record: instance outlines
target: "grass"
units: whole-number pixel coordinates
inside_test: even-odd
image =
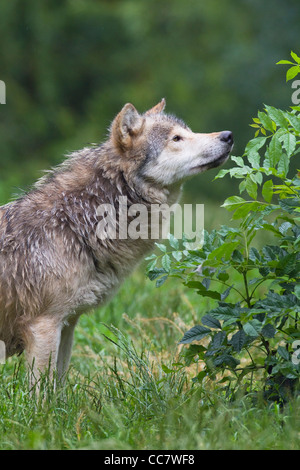
[[[76,334],[71,366],[65,387],[55,390],[50,386],[46,387],[40,398],[29,392],[26,369],[22,358],[11,358],[1,367],[0,386],[0,449],[161,449],[168,450],[225,449],[299,449],[299,402],[289,403],[284,409],[244,397],[230,404],[210,383],[203,386],[193,386],[192,379],[196,371],[191,368],[174,373],[167,373],[173,363],[178,361],[181,346],[177,345],[184,331],[195,323],[208,307],[208,300],[203,300],[193,293],[187,293],[178,282],[171,280],[159,289],[146,279],[140,270],[127,280],[116,297],[102,309],[91,315],[82,316]]]
[[[55,390],[50,386],[46,387],[39,399],[29,391],[27,376],[23,356],[10,358],[0,368],[0,449],[103,449],[107,450],[140,449],[178,450],[217,449],[298,449],[300,440],[299,425],[299,402],[289,403],[284,409],[258,401],[254,404],[251,398],[243,397],[231,403],[210,384],[193,386],[192,378],[197,374],[196,365],[176,373],[167,373],[178,360],[181,348],[178,343],[186,330],[198,323],[200,318],[212,307],[210,298],[202,299],[194,292],[185,289],[176,279],[167,281],[159,290],[145,276],[143,266],[131,278],[127,280],[109,304],[89,315],[83,315],[76,330],[71,365],[65,387]],[[206,206],[206,228],[217,227],[219,223],[228,223],[224,218],[224,209],[208,210]]]

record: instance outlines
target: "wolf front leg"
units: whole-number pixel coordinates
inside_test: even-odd
[[[27,337],[26,352],[26,357],[30,372],[30,384],[32,389],[36,384],[39,392],[41,377],[44,373],[46,378],[50,381],[54,379],[54,371],[56,368],[58,353],[61,336],[61,324],[55,317],[41,315],[33,320],[29,326],[29,333]]]
[[[78,317],[72,317],[67,324],[63,326],[61,333],[61,338],[60,343],[57,360],[57,376],[58,380],[62,383],[64,382],[70,361],[73,342],[74,332],[78,319]]]

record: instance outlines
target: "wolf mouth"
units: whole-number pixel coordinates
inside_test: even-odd
[[[202,164],[196,166],[191,169],[193,170],[202,169],[209,168],[209,169],[217,167],[221,165],[226,162],[229,157],[230,153],[231,150],[228,151],[224,153],[216,159]]]

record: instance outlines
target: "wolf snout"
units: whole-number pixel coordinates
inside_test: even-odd
[[[233,145],[233,133],[230,131],[224,131],[220,133],[219,138],[221,141],[226,143],[230,145]]]

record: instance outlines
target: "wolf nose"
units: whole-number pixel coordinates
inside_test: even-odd
[[[231,145],[233,144],[233,135],[231,131],[224,131],[222,132],[221,132],[219,137],[221,141],[225,142]]]

